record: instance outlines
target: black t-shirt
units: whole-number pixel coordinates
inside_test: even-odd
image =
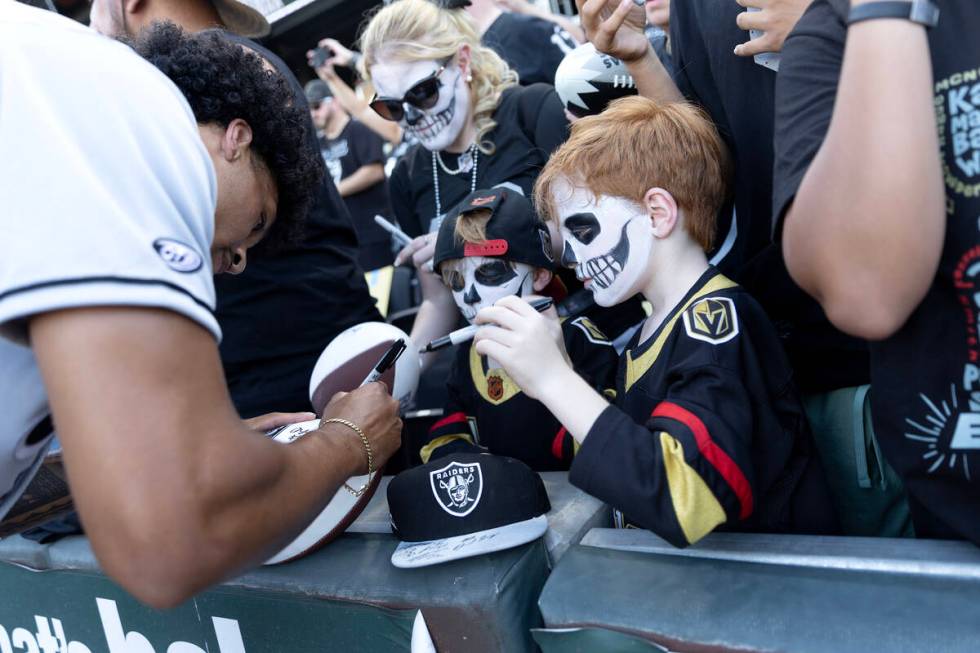
[[[753,59],[734,56],[733,48],[747,39],[748,33],[738,28],[735,17],[745,9],[733,0],[686,0],[671,4],[670,38],[676,82],[685,96],[705,108],[731,151],[734,165],[733,202],[723,209],[718,231],[718,251],[712,261],[759,300],[774,323],[788,353],[802,391],[820,391],[862,384],[868,381],[867,344],[844,335],[830,325],[819,306],[791,281],[779,250],[770,238],[773,158],[773,108],[775,72],[755,63]]]
[[[492,117],[498,125],[485,137],[495,144],[495,151],[489,155],[478,153],[475,171],[476,188],[489,188],[503,183],[529,197],[536,179],[551,153],[568,137],[568,124],[561,102],[552,87],[540,84],[527,87],[510,87],[503,92],[499,105]],[[430,231],[433,219],[438,216],[433,174],[432,153],[418,145],[397,163],[390,180],[391,205],[398,223],[407,234],[414,237]],[[436,169],[439,182],[439,205],[443,215],[470,193],[473,185],[473,171],[455,175],[446,174],[437,164]],[[459,156],[443,152],[438,154],[449,169],[457,169]]]
[[[298,242],[273,253],[259,247],[249,251],[246,271],[239,276],[223,275],[215,277],[217,296],[216,315],[223,332],[220,352],[232,398],[240,413],[246,417],[273,411],[293,411],[310,410],[308,394],[309,377],[320,351],[341,331],[357,323],[381,319],[356,260],[357,240],[348,213],[331,179],[325,178],[306,222],[303,238]],[[257,52],[272,64],[289,83],[299,106],[307,106],[303,89],[283,61],[266,49],[247,39],[227,33],[228,38]],[[307,127],[312,147],[316,147],[316,135],[312,120],[308,118]]]
[[[386,159],[383,148],[384,140],[369,128],[355,119],[350,119],[338,136],[332,139],[321,137],[321,151],[335,185],[364,166],[372,164],[384,165]],[[351,216],[360,244],[389,243],[390,235],[373,220],[375,215],[390,216],[386,181],[384,180],[364,190],[343,199]]]
[[[980,290],[976,278],[980,271],[980,236],[977,219],[980,212],[980,46],[975,34],[980,25],[980,5],[973,0],[952,0],[942,3],[939,25],[928,33],[934,80],[934,97],[947,199],[947,229],[942,257],[931,289],[903,327],[889,339],[872,345],[872,408],[875,428],[883,453],[905,482],[910,497],[916,534],[922,537],[962,536],[980,545],[980,342],[976,326],[980,317]],[[774,216],[782,216],[825,137],[832,116],[846,36],[847,0],[815,0],[784,47],[777,93],[777,166]]]
[[[482,36],[482,44],[496,51],[518,75],[522,86],[537,83],[554,84],[555,73],[564,56],[578,45],[572,36],[555,23],[536,17],[504,12],[494,21]]]

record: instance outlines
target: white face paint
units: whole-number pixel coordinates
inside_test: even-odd
[[[479,309],[492,305],[501,298],[512,295],[521,296],[533,294],[533,267],[527,264],[513,262],[493,257],[472,256],[463,258],[458,269],[450,273],[450,287],[455,301],[465,319],[471,323]]]
[[[406,102],[402,102],[405,114],[399,124],[406,132],[415,136],[428,151],[441,151],[453,144],[459,136],[467,120],[470,106],[470,92],[461,69],[451,61],[439,76],[440,85],[438,101],[431,109],[423,110]],[[431,60],[406,62],[381,59],[371,67],[371,75],[378,98],[404,98],[406,93],[421,81],[428,79],[443,65],[440,61]]]
[[[555,199],[561,222],[561,232],[564,242],[561,260],[562,265],[574,268],[577,276],[592,292],[597,305],[612,306],[621,303],[641,291],[646,281],[648,265],[655,240],[649,215],[640,205],[622,198],[603,196],[595,199],[587,190],[570,188],[567,184],[559,183],[556,187]]]

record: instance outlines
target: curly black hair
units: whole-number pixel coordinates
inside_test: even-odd
[[[306,107],[297,107],[290,87],[279,73],[266,67],[261,57],[226,38],[217,30],[189,34],[171,22],[161,22],[143,30],[130,45],[142,56],[167,76],[183,93],[199,123],[227,126],[235,119],[243,119],[252,129],[251,147],[272,174],[278,189],[277,219],[263,243],[264,249],[297,239],[324,172],[324,164],[320,153],[313,148],[306,129],[309,118]]]

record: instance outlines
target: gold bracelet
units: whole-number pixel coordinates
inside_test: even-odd
[[[369,480],[360,488],[356,490],[350,487],[348,483],[344,482],[344,488],[355,497],[361,497],[369,486],[370,481],[370,477],[373,473],[373,456],[369,441],[359,426],[348,420],[341,418],[331,418],[322,421],[322,423],[339,423],[353,430],[359,437],[366,451],[368,464],[368,474]]]

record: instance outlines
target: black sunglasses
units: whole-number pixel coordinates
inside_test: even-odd
[[[405,113],[403,104],[407,103],[421,110],[427,110],[436,105],[439,99],[439,92],[442,85],[439,77],[445,70],[449,62],[447,59],[434,73],[415,84],[406,92],[404,98],[384,98],[376,95],[369,105],[374,111],[384,119],[397,122],[403,119]]]

